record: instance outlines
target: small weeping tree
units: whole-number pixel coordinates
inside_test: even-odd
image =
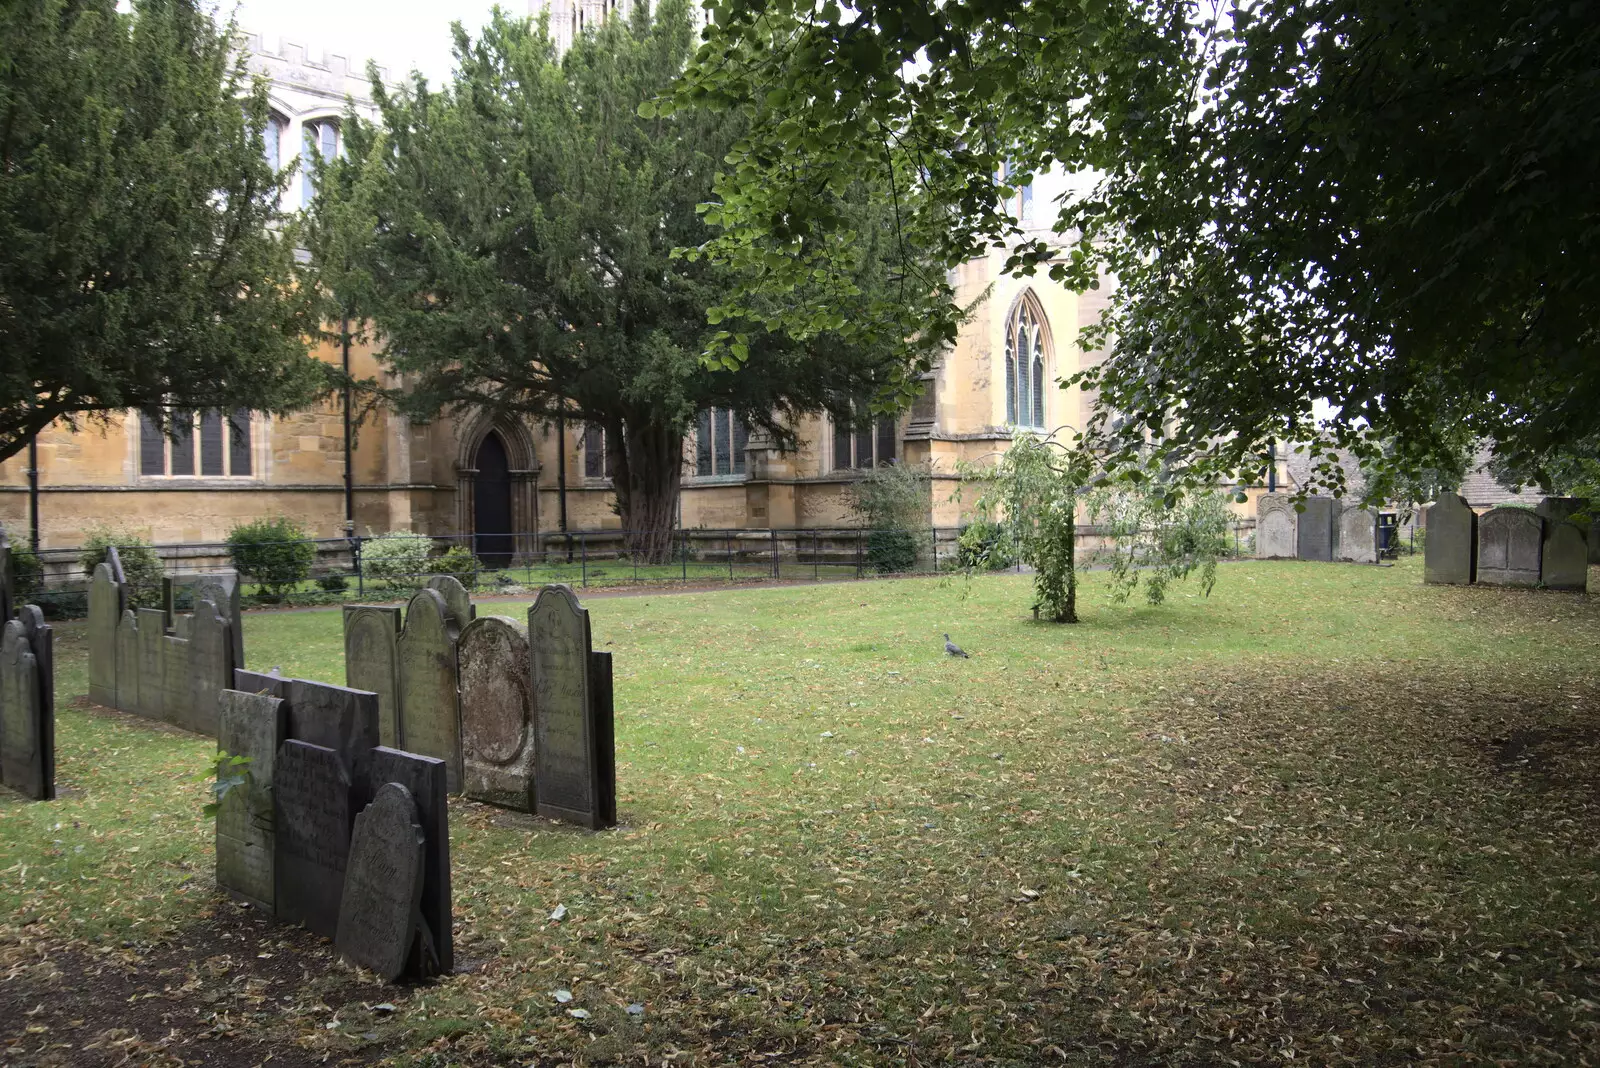
[[[1157,479],[1141,478],[1122,485],[1097,487],[1086,495],[1087,515],[1106,541],[1111,580],[1111,599],[1124,604],[1142,585],[1145,599],[1150,605],[1162,604],[1169,586],[1196,573],[1203,592],[1208,597],[1215,584],[1217,561],[1228,549],[1227,531],[1232,518],[1223,492],[1205,491],[1181,494]]]
[[[994,465],[986,467],[962,466],[963,481],[982,486],[976,506],[981,513],[1002,515],[1012,537],[1017,558],[1035,570],[1035,613],[1054,623],[1076,623],[1076,516],[1081,490],[1093,474],[1092,458],[1077,439],[1065,444],[1052,436],[1043,437],[1022,433]]]

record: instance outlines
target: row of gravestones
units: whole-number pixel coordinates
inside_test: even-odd
[[[0,528],[0,783],[32,800],[52,800],[56,797],[54,750],[53,628],[45,624],[42,610],[33,604],[15,605],[9,542]]]
[[[189,581],[164,579],[162,609],[132,608],[130,586],[124,581],[114,548],[92,574],[88,597],[89,695],[92,702],[215,737],[219,727],[219,694],[232,684],[233,671],[245,665],[237,575],[228,574],[201,576]],[[182,615],[172,610],[178,585],[192,588],[194,613]]]
[[[1599,561],[1600,524],[1588,532],[1566,517],[1586,510],[1587,500],[1571,498],[1544,498],[1536,510],[1501,506],[1478,515],[1458,493],[1444,493],[1425,510],[1425,582],[1443,584],[1477,584],[1587,591],[1589,563]]]
[[[453,577],[439,576],[412,597],[403,615],[398,607],[350,606],[344,612],[346,684],[378,693],[382,743],[440,758],[446,765],[450,793],[599,829],[616,824],[612,655],[593,650],[588,615],[568,586],[545,586],[529,610],[527,626],[504,615],[478,618],[465,589]]]
[[[1298,503],[1292,495],[1266,494],[1257,499],[1256,556],[1262,559],[1294,559],[1329,562],[1334,561],[1377,564],[1380,556],[1379,515],[1375,508],[1347,506],[1340,500],[1328,497],[1309,497]]]
[[[341,956],[390,980],[447,974],[454,968],[446,770],[443,760],[380,745],[378,695],[333,685],[238,670],[234,689],[223,690],[219,703],[219,751],[246,760],[244,782],[222,796],[216,822],[216,875],[219,888],[284,922],[298,924],[333,940]]]

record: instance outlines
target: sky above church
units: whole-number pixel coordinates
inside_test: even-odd
[[[436,83],[447,76],[451,68],[450,23],[459,20],[472,32],[487,22],[495,0],[238,0],[237,20],[242,31],[262,35],[263,43],[274,50],[280,40],[306,45],[308,56],[321,57],[325,52],[345,55],[360,66],[372,58],[397,78],[415,67]],[[520,15],[529,11],[527,0],[501,0],[501,6]],[[230,6],[224,1],[218,8],[224,18]]]

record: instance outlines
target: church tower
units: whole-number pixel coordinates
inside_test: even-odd
[[[530,12],[536,16],[544,9],[548,8],[550,19],[550,33],[556,43],[558,52],[564,53],[585,29],[597,25],[607,17],[630,17],[635,0],[530,0]]]

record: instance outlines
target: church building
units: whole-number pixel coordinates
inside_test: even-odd
[[[104,425],[54,426],[38,439],[38,524],[42,549],[76,547],[91,527],[110,526],[159,545],[216,543],[242,521],[287,514],[319,538],[393,531],[473,537],[481,553],[525,552],[539,534],[618,528],[600,436],[579,425],[557,426],[477,414],[417,424],[394,412],[369,413],[354,426],[348,452],[340,397],[284,419],[248,412],[194,412],[188,432],[170,440],[136,413],[112,416]],[[958,461],[980,461],[1006,450],[1017,428],[1041,431],[1084,425],[1089,400],[1057,384],[1082,366],[1078,335],[1100,315],[1106,290],[1077,295],[1041,276],[1023,280],[1003,274],[1003,252],[967,263],[954,275],[960,301],[968,303],[990,290],[954,347],[942,355],[910,410],[861,433],[813,415],[799,425],[800,448],[784,453],[721,410],[703,412],[685,447],[681,527],[756,531],[855,527],[847,490],[864,469],[891,461],[930,465],[935,479],[928,521],[941,527],[960,524],[964,508],[953,496]],[[264,149],[274,163],[341,150],[340,120],[348,101],[372,109],[363,62],[335,54],[316,58],[294,43],[269,48],[257,37],[246,40],[250,64],[269,79],[272,114]],[[16,536],[30,526],[26,452],[0,464],[0,523]],[[553,0],[552,29],[563,46],[597,20],[627,13],[629,0]],[[1065,177],[1047,175],[1019,195],[1019,216],[1045,238]],[[369,348],[353,345],[347,359],[358,377],[384,374]],[[284,192],[284,209],[297,210],[310,190],[308,176],[297,174]],[[315,355],[335,365],[347,358],[340,345],[324,343]]]

